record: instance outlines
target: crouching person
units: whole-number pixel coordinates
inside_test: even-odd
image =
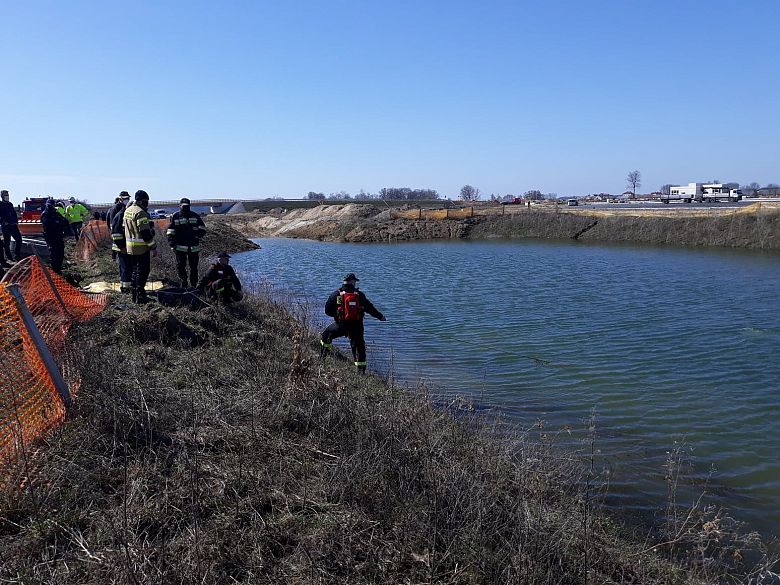
[[[205,294],[208,299],[227,303],[240,301],[243,297],[241,284],[233,268],[229,263],[231,256],[227,252],[223,252],[218,255],[217,260],[200,281],[198,285],[198,290],[201,294]]]

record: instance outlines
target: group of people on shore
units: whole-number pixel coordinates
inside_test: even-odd
[[[132,301],[139,304],[149,302],[146,287],[151,269],[151,258],[158,256],[154,224],[148,212],[149,196],[145,190],[137,190],[132,201],[128,191],[122,191],[109,211],[103,215],[95,213],[94,218],[105,221],[111,233],[113,259],[117,261],[120,281],[120,292],[131,294]],[[165,233],[168,244],[175,255],[177,274],[181,288],[196,291],[210,299],[229,303],[242,299],[242,285],[230,263],[230,255],[223,251],[203,277],[199,279],[199,262],[202,239],[206,233],[206,227],[200,215],[191,209],[191,200],[183,197],[179,203],[179,210],[171,216]],[[329,296],[325,304],[325,313],[334,320],[321,334],[320,338],[323,357],[329,353],[335,338],[348,337],[356,369],[363,374],[366,369],[366,349],[363,320],[366,313],[381,321],[386,321],[385,317],[357,286],[358,278],[353,272],[344,276],[342,285]],[[61,274],[65,251],[64,238],[69,235],[77,236],[89,211],[81,203],[73,202],[85,209],[72,216],[81,221],[70,221],[67,213],[63,214],[54,199],[49,198],[41,217],[45,242],[49,248],[51,268]],[[8,191],[1,191],[0,214],[4,246],[0,246],[0,261],[5,264],[4,253],[11,259],[10,238],[17,240],[14,256],[18,261],[21,253],[21,237],[18,229],[16,212],[8,199]]]
[[[106,219],[112,237],[112,255],[118,263],[121,293],[130,293],[133,302],[141,304],[147,302],[146,286],[151,269],[151,258],[157,256],[154,223],[148,214],[149,196],[146,191],[140,190],[135,193],[132,203],[128,192],[122,191],[107,214]],[[202,238],[206,232],[205,224],[199,214],[193,211],[189,198],[182,198],[179,205],[180,209],[171,216],[166,231],[167,241],[176,258],[177,275],[182,289],[193,289],[213,300],[232,302],[242,299],[242,286],[235,272],[229,263],[230,257],[225,251],[219,254],[216,262],[201,279],[198,273]]]

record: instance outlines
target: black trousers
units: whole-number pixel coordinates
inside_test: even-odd
[[[151,253],[148,251],[141,255],[136,255],[128,254],[126,259],[127,261],[127,268],[131,283],[134,295],[139,295],[144,294],[146,284],[150,273],[151,265]]]
[[[83,222],[72,222],[71,224],[70,222],[70,227],[72,234],[76,239],[77,241],[80,239],[81,231],[83,226]]]
[[[45,240],[50,253],[50,262],[52,270],[57,273],[61,274],[64,259],[65,247],[63,238],[53,238]]]
[[[178,277],[181,281],[183,286],[186,286],[188,279],[187,268],[189,265],[189,282],[192,287],[196,287],[198,284],[198,276],[199,252],[187,252],[175,251],[176,259]]]
[[[323,347],[328,348],[334,339],[345,336],[349,338],[351,348],[353,355],[355,365],[359,367],[365,367],[366,363],[366,350],[363,321],[349,321],[335,322],[329,325],[321,334],[321,339]]]
[[[14,224],[15,225],[6,225],[2,226],[2,232],[4,243],[4,251],[9,260],[13,258],[13,259],[17,260],[21,259],[22,237],[18,225]],[[15,243],[14,254],[12,255],[10,246],[12,237]]]

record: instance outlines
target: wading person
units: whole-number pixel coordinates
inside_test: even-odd
[[[172,215],[169,226],[166,233],[168,242],[176,257],[177,271],[182,288],[194,287],[198,286],[198,269],[200,246],[200,240],[206,233],[205,225],[200,215],[191,210],[191,201],[187,198],[181,198],[180,203],[180,210]],[[189,266],[189,281],[187,271]]]
[[[330,295],[325,305],[325,314],[334,318],[334,322],[327,327],[321,335],[322,354],[326,355],[332,345],[332,341],[336,338],[345,336],[349,339],[355,365],[360,373],[365,373],[366,367],[366,353],[363,318],[366,313],[381,321],[386,321],[384,315],[373,306],[366,296],[356,285],[359,279],[353,273],[349,273],[344,278],[342,286]]]
[[[127,256],[127,272],[130,276],[132,299],[135,303],[144,303],[149,300],[146,294],[145,288],[151,268],[151,256],[157,256],[153,225],[147,211],[149,202],[149,196],[143,189],[135,192],[134,201],[123,213],[123,223]]]
[[[208,299],[229,303],[241,300],[243,296],[241,291],[242,286],[232,266],[229,265],[230,255],[226,252],[222,252],[217,256],[217,261],[202,278],[197,288],[200,293],[206,295]]]
[[[21,259],[22,237],[18,225],[18,220],[15,208],[10,201],[9,191],[3,189],[0,193],[0,223],[2,226],[2,233],[4,249],[4,253],[8,260],[13,260],[18,261]],[[13,254],[11,250],[11,238],[15,242]]]
[[[41,215],[41,222],[43,229],[43,235],[50,253],[50,263],[52,268],[56,273],[61,274],[64,258],[64,237],[69,234],[69,222],[57,210],[53,199],[47,200],[45,208]]]
[[[69,204],[65,209],[65,213],[67,218],[70,223],[70,228],[77,241],[79,239],[85,218],[89,217],[89,212],[87,208],[73,197],[69,197]]]

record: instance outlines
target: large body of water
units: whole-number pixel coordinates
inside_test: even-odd
[[[311,302],[326,323],[321,307],[347,271],[357,273],[362,290],[388,318],[387,324],[367,318],[369,368],[386,369],[391,361],[397,377],[413,382],[422,378],[447,391],[468,394],[526,427],[542,419],[549,430],[571,427],[575,436],[594,411],[600,462],[612,478],[610,504],[646,514],[662,508],[665,496],[664,467],[669,452],[680,446],[695,459],[695,479],[708,482],[713,498],[764,534],[780,534],[780,255],[740,251],[675,249],[540,242],[431,242],[392,244],[335,244],[301,240],[261,239],[262,249],[237,255],[232,262],[246,280],[268,280],[291,302]]]

